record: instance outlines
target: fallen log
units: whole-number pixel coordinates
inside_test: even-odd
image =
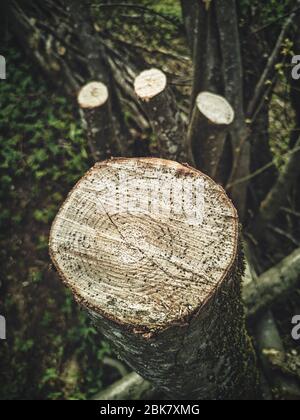
[[[236,211],[222,188],[197,170],[173,162],[156,159],[116,159],[95,165],[76,186],[61,209],[52,227],[50,238],[50,251],[52,259],[66,285],[71,288],[78,302],[86,308],[97,327],[127,364],[169,398],[210,399],[249,399],[256,397],[257,381],[254,352],[245,328],[244,310],[241,299],[241,282],[243,271],[243,259],[239,244],[239,225]]]
[[[300,280],[300,249],[297,249],[290,255],[276,266],[267,271],[258,278],[257,282],[254,281],[247,284],[243,290],[243,299],[247,309],[248,319],[252,320],[256,318],[264,311],[269,308],[280,299],[282,299],[290,292],[296,288]]]
[[[166,75],[161,71],[157,69],[152,69],[144,71],[136,77],[134,84],[134,89],[137,96],[141,101],[152,126],[153,131],[157,136],[158,143],[160,151],[160,157],[166,158],[172,160],[186,161],[186,156],[184,152],[186,130],[184,121],[182,117],[174,96],[170,89],[168,88]]]
[[[275,368],[274,359],[282,365],[286,362],[286,355],[283,343],[271,309],[266,309],[256,321],[254,327],[254,332],[257,354],[259,359],[261,378],[260,382],[261,386],[261,395],[264,400],[283,399],[299,399],[300,395],[300,388],[295,379]],[[248,282],[244,281],[244,293],[251,287],[261,283],[256,270],[260,270],[260,264],[252,256],[249,245],[246,241],[245,249],[248,256],[249,269],[251,278]],[[259,290],[256,300],[260,300]],[[285,282],[284,277],[280,281]],[[272,290],[271,285],[269,290]]]
[[[144,380],[141,376],[134,372],[132,372],[120,380],[113,384],[103,391],[94,396],[92,399],[101,401],[104,400],[147,400],[152,399],[155,394],[153,387],[148,381]]]
[[[226,138],[231,125],[234,120],[234,111],[226,99],[218,95],[208,92],[202,92],[197,97],[192,118],[188,132],[187,141],[187,147],[189,151],[189,157],[190,161],[195,162],[196,167],[215,180],[223,151]]]

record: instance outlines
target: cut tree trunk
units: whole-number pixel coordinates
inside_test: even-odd
[[[95,162],[105,159],[110,153],[109,146],[113,141],[113,137],[112,120],[107,116],[111,115],[109,107],[110,108],[109,94],[106,85],[100,82],[91,82],[84,86],[80,91],[78,95],[78,103],[81,110],[81,115],[84,122],[84,125],[87,131],[88,139],[91,154]]]
[[[151,123],[153,130],[157,137],[160,153],[160,157],[166,158],[172,160],[186,160],[186,155],[184,150],[186,130],[184,121],[182,117],[174,96],[170,89],[168,88],[166,75],[161,71],[157,69],[151,69],[142,72],[135,80],[134,85],[136,95],[142,102],[146,113]]]
[[[97,34],[91,14],[91,0],[87,0],[83,2],[80,0],[64,0],[67,6],[66,10],[72,21],[72,28],[77,35],[79,40],[80,46],[84,52],[86,60],[87,60],[91,78],[97,80],[99,80],[109,86],[110,80],[109,69],[105,60],[104,49],[102,44],[98,42],[97,38],[98,38]]]
[[[231,125],[234,119],[234,112],[231,106],[223,97],[207,92],[203,92],[198,95],[187,138],[187,148],[189,151],[189,157],[190,161],[195,162],[196,167],[215,180],[218,170],[223,151],[226,138]]]
[[[241,295],[241,280],[243,272],[243,258],[239,243],[239,225],[236,211],[222,188],[197,170],[169,161],[157,159],[116,159],[98,164],[88,172],[72,191],[56,218],[50,234],[50,251],[53,261],[66,285],[71,288],[78,302],[86,308],[100,331],[108,339],[122,359],[137,372],[170,398],[207,399],[247,399],[256,397],[257,378],[254,352],[245,328],[245,318]]]

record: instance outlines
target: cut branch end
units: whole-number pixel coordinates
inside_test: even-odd
[[[161,70],[157,69],[151,69],[142,72],[135,80],[134,85],[135,92],[140,99],[144,101],[148,101],[157,96],[165,90],[167,86],[167,79],[165,74]]]
[[[234,120],[234,110],[225,98],[221,96],[208,92],[203,92],[198,95],[196,102],[199,111],[212,123],[218,125],[223,125],[228,126],[232,124]]]
[[[81,89],[78,95],[78,103],[81,109],[93,109],[98,108],[104,105],[108,100],[109,94],[106,85],[100,82],[90,82]]]

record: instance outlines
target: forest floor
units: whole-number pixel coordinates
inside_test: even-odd
[[[0,143],[0,193],[1,293],[0,308],[7,321],[7,342],[1,342],[1,375],[0,398],[47,399],[88,397],[119,377],[119,373],[103,365],[103,358],[111,353],[107,344],[98,336],[83,312],[74,304],[71,294],[65,290],[50,262],[48,254],[48,240],[50,225],[67,192],[91,165],[78,118],[63,96],[45,83],[32,64],[16,48],[11,41],[6,54],[8,66],[8,80],[0,85],[0,124],[1,128]]]
[[[95,330],[86,316],[73,301],[72,295],[63,286],[51,264],[48,252],[48,239],[50,226],[67,193],[92,164],[75,106],[63,94],[48,84],[30,60],[20,53],[20,49],[11,39],[3,53],[7,59],[8,79],[0,84],[0,260],[1,265],[0,282],[0,314],[7,318],[7,340],[0,342],[0,370],[1,374],[0,399],[87,399],[122,376],[120,368],[108,345]],[[300,290],[283,303],[275,308],[276,319],[287,349],[294,349],[295,345],[290,336],[290,315],[300,313]],[[181,39],[171,39],[175,32],[170,31],[163,35],[152,30],[151,48],[160,50],[159,56],[163,67],[165,58],[170,65],[170,58],[163,51],[163,42],[176,42],[186,69],[183,79],[176,76],[176,67],[173,67],[173,82],[184,85],[188,83],[190,75],[184,56]],[[179,9],[174,10],[174,4],[173,0],[165,2],[164,13],[169,13],[172,18],[178,17]],[[136,42],[137,37],[130,26],[131,39],[125,38],[130,42]],[[107,21],[113,34],[118,35],[113,23]],[[154,2],[159,12],[161,2]],[[152,25],[151,15],[148,19],[148,25]],[[183,73],[179,64],[178,75]]]

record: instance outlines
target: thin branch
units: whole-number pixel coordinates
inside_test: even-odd
[[[284,207],[282,207],[281,210],[288,214],[289,214],[298,218],[300,218],[300,212],[298,212],[292,209]]]
[[[119,43],[127,47],[132,48],[139,49],[144,51],[149,54],[151,54],[162,55],[171,59],[178,60],[186,63],[191,61],[189,57],[170,52],[162,49],[151,49],[147,48],[147,46],[129,42],[122,40],[117,37],[115,37],[111,36],[111,40],[115,42]]]
[[[300,136],[290,157],[279,176],[275,184],[265,199],[262,203],[260,208],[260,212],[258,218],[256,222],[257,226],[261,226],[261,224],[267,222],[271,222],[277,215],[280,210],[286,199],[287,194],[290,190],[293,183],[297,181],[297,178],[300,173],[299,157],[300,143]]]
[[[300,11],[300,7],[298,7],[289,12],[267,24],[257,29],[252,31],[251,33],[254,35],[260,32],[265,30],[284,19],[288,18],[289,17],[294,13],[297,13],[297,15]]]
[[[182,29],[182,24],[178,23],[176,18],[172,18],[165,15],[145,6],[143,6],[136,4],[117,3],[111,4],[106,4],[101,3],[95,5],[102,8],[114,8],[119,7],[117,8],[135,9],[143,11],[145,13],[151,14],[164,20],[180,29]]]
[[[272,95],[276,86],[276,84],[278,80],[278,74],[275,74],[272,80],[265,93],[262,97],[260,102],[257,107],[252,117],[251,122],[252,126],[256,121],[260,114],[268,97]]]
[[[269,77],[270,73],[273,69],[280,54],[281,48],[288,31],[293,23],[295,18],[298,15],[294,12],[289,16],[284,25],[279,36],[273,51],[268,60],[267,64],[263,73],[255,88],[254,95],[248,106],[247,113],[248,118],[252,118],[258,103],[263,95],[264,94],[265,86]]]
[[[274,166],[276,166],[276,164],[275,160],[273,160],[266,165],[260,168],[256,171],[250,174],[249,176],[239,179],[234,182],[230,184],[228,184],[227,188],[231,188],[236,185],[243,184],[241,183],[247,182],[255,178]],[[299,146],[290,151],[283,155],[281,157],[286,158],[300,151],[300,146]]]
[[[288,240],[294,245],[298,247],[300,246],[300,241],[295,238],[294,237],[294,236],[287,232],[277,227],[273,226],[269,226],[270,230],[271,230],[280,236]]]

